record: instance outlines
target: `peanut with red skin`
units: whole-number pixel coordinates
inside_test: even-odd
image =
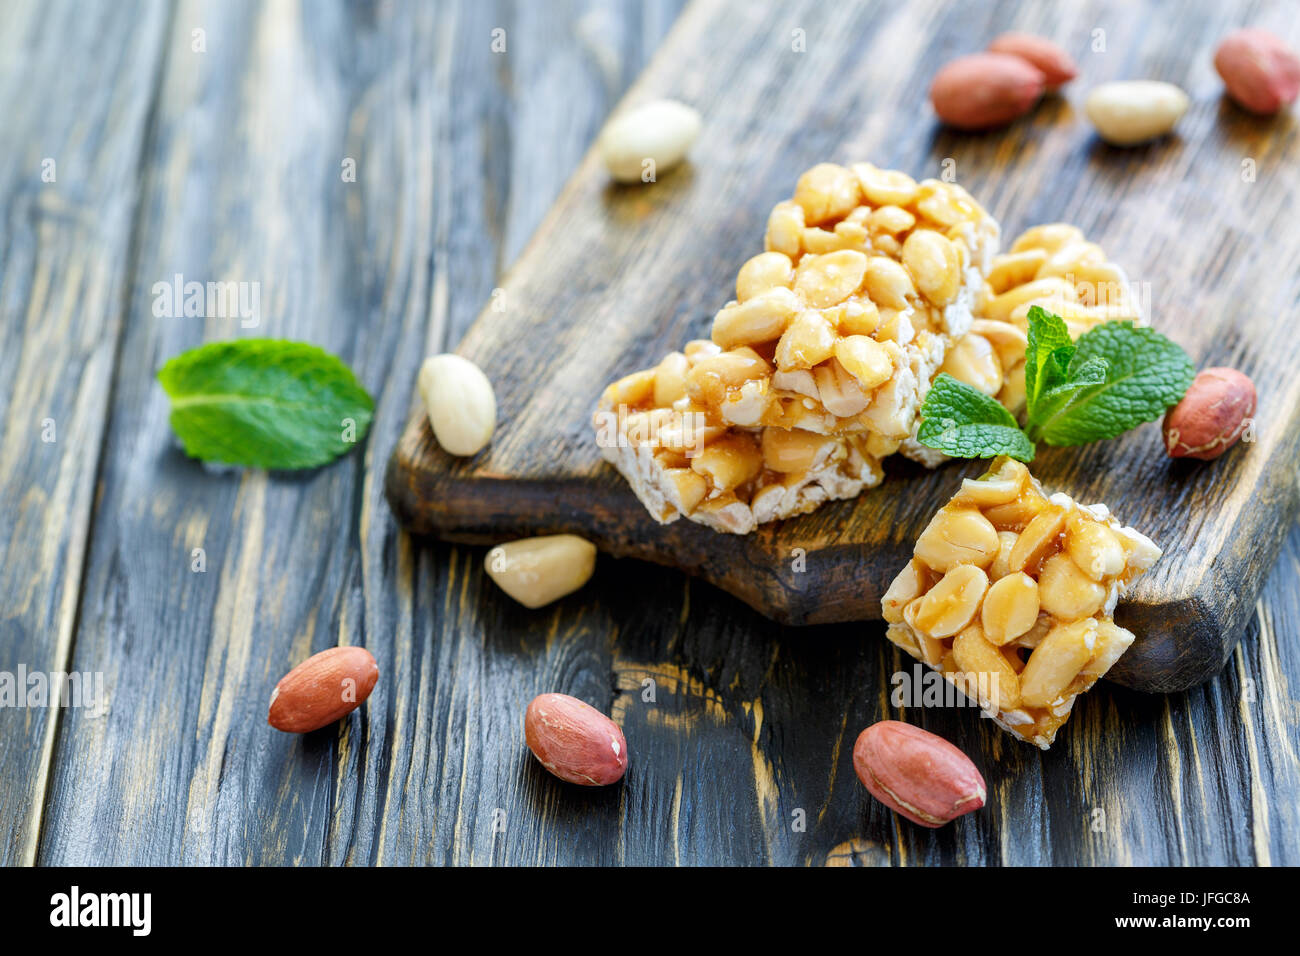
[[[364,703],[372,691],[378,678],[378,668],[375,659],[364,647],[342,646],[325,650],[312,656],[294,668],[278,682],[271,696],[268,712],[268,723],[280,731],[295,733],[307,733],[334,723]]]
[[[1066,51],[1048,39],[1028,33],[1008,32],[997,36],[988,47],[989,52],[1003,53],[1019,57],[1025,60],[1043,73],[1047,91],[1052,92],[1075,77],[1078,71],[1075,63]]]
[[[985,781],[971,760],[947,740],[912,725],[886,719],[869,726],[858,736],[853,753],[854,766],[861,782],[874,797],[895,812],[922,826],[936,828],[984,805],[986,794]]]
[[[1246,110],[1260,114],[1273,114],[1295,100],[1300,92],[1300,58],[1275,35],[1260,29],[1242,29],[1229,34],[1220,44],[1215,54],[1214,65],[1225,84],[1229,96]]]
[[[612,720],[590,705],[572,696],[549,693],[537,696],[529,703],[525,716],[525,734],[527,745],[545,769],[562,780],[584,786],[602,786],[614,783],[623,777],[627,764],[627,745],[622,731]]]
[[[1168,455],[1175,458],[1188,457],[1203,460],[1211,460],[1220,456],[1239,440],[1255,411],[1257,399],[1255,387],[1250,377],[1234,369],[1223,367],[1211,367],[1200,372],[1180,402],[1167,412],[1163,425],[1164,444]]]
[[[959,129],[970,130],[988,129],[1008,124],[1031,110],[1045,90],[1045,77],[1039,69],[1020,57],[1002,53],[981,53],[961,57],[950,62],[937,73],[932,83],[930,94],[935,111],[944,122]]]

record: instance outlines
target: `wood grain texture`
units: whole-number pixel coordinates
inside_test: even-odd
[[[425,716],[412,682],[432,641],[405,601],[440,604],[460,586],[450,554],[412,566],[408,542],[396,534],[370,475],[371,455],[385,456],[405,419],[418,358],[449,335],[457,337],[593,136],[611,103],[672,17],[673,6],[628,7],[622,18],[582,3],[547,12],[528,5],[311,3],[183,3],[175,10],[143,180],[135,269],[84,593],[74,666],[105,675],[113,706],[105,718],[69,711],[62,726],[41,858],[46,863],[304,863],[375,862],[391,803],[405,798],[400,776],[419,750],[410,738]],[[379,409],[366,448],[331,467],[297,476],[207,471],[178,452],[166,422],[169,408],[152,375],[165,358],[199,342],[243,335],[308,339],[344,357],[376,395]],[[267,731],[265,704],[274,680],[311,652],[339,643],[366,643],[391,675],[360,714],[331,731],[298,738]],[[154,318],[152,286],[179,273],[192,280],[259,282],[262,316],[257,328],[243,329],[236,318]],[[493,54],[491,30],[504,27],[514,55]],[[582,96],[582,109],[555,110],[565,91]],[[356,160],[356,183],[344,182],[341,163]],[[194,548],[205,550],[206,572],[193,571]],[[515,140],[544,147],[520,156]],[[194,30],[204,30],[205,50],[194,49]]]
[[[483,551],[407,536],[392,519],[381,488],[387,457],[408,420],[418,359],[459,340],[566,181],[609,110],[667,30],[677,3],[313,3],[177,5],[156,82],[135,94],[158,102],[146,139],[118,353],[102,442],[85,450],[102,461],[90,528],[68,539],[85,550],[85,572],[57,570],[52,579],[82,611],[67,624],[75,667],[105,671],[113,709],[102,719],[64,712],[50,754],[45,805],[32,801],[26,780],[0,775],[0,806],[28,815],[43,863],[672,864],[888,865],[943,864],[1299,863],[1300,533],[1292,533],[1224,674],[1201,688],[1158,698],[1104,685],[1087,694],[1047,755],[1015,742],[965,711],[890,707],[890,677],[906,666],[874,623],[784,628],[716,589],[664,567],[603,557],[589,586],[551,607],[530,612],[503,598],[482,572]],[[328,468],[298,476],[205,472],[173,447],[153,369],[181,347],[242,334],[296,335],[342,352],[377,398],[377,417],[364,449]],[[936,833],[900,824],[867,796],[852,773],[850,746],[863,725],[885,716],[916,721],[967,748],[992,785],[989,809]],[[575,694],[614,714],[626,729],[632,764],[623,786],[591,793],[551,779],[523,749],[522,707],[542,690]],[[265,702],[278,677],[310,652],[338,643],[366,644],[378,658],[382,678],[365,707],[339,726],[298,739],[265,726]],[[191,277],[262,281],[263,324],[249,331],[216,320],[152,318],[150,287],[179,269]],[[1048,7],[979,7],[979,30],[1018,26],[1083,41],[1098,13],[1061,21]],[[25,715],[0,709],[0,760],[26,748]],[[19,345],[40,342],[41,326],[9,328],[32,296],[16,286],[3,333]],[[28,592],[12,549],[0,564],[6,610]],[[10,109],[9,138],[35,143],[46,117]],[[137,48],[139,35],[102,30],[100,56]],[[89,129],[105,125],[107,104],[91,97],[77,104]],[[4,479],[4,516],[36,487]],[[33,513],[66,512],[75,499],[59,489]],[[1218,13],[1188,17],[1193,36],[1218,29]],[[800,11],[771,13],[773,36],[784,37]],[[977,42],[944,34],[931,60]],[[358,158],[357,183],[338,180],[342,157]],[[207,59],[190,55],[193,29],[206,29]],[[507,29],[509,53],[491,54],[490,30]],[[193,547],[206,549],[207,571],[190,571]],[[85,65],[59,45],[59,70]],[[9,22],[34,23],[38,13],[20,9]],[[17,664],[6,644],[0,671]],[[1269,14],[1251,5],[1239,22]],[[55,630],[29,632],[53,646]]]
[[[68,671],[94,493],[121,330],[136,185],[167,15],[162,3],[133,2],[86,11],[70,1],[7,8],[0,36],[0,95],[5,121],[0,126],[0,200],[5,226],[0,244],[0,449],[0,668],[16,681],[21,668],[50,677]],[[0,711],[0,865],[34,860],[54,738],[61,711],[56,707],[14,707],[12,698]],[[19,686],[16,693],[25,700],[29,687]]]
[[[1200,366],[1229,365],[1247,371],[1262,388],[1255,442],[1212,464],[1170,461],[1162,452],[1157,424],[1099,446],[1041,452],[1032,469],[1045,485],[1087,502],[1100,501],[1162,545],[1167,555],[1134,589],[1120,615],[1140,636],[1111,677],[1152,692],[1186,689],[1217,674],[1235,644],[1300,502],[1294,464],[1300,451],[1300,388],[1290,330],[1300,290],[1300,237],[1290,225],[1299,203],[1300,143],[1290,116],[1263,122],[1219,101],[1221,86],[1210,67],[1214,46],[1234,18],[1204,5],[1173,31],[1147,29],[1160,7],[1072,5],[1051,28],[1081,60],[1081,78],[1008,130],[975,137],[946,131],[933,121],[924,95],[937,63],[996,34],[1001,21],[976,4],[793,5],[776,22],[752,5],[720,1],[696,3],[627,98],[632,104],[667,94],[700,108],[705,124],[690,164],[647,186],[613,187],[595,154],[589,154],[501,289],[458,347],[496,382],[500,424],[489,449],[467,462],[440,453],[422,416],[416,414],[394,453],[387,489],[399,522],[413,531],[478,542],[560,530],[586,535],[607,552],[677,566],[714,583],[779,621],[798,624],[879,618],[879,599],[933,513],[980,464],[956,463],[932,472],[897,460],[881,488],[737,539],[682,521],[657,526],[597,449],[590,417],[603,386],[706,333],[712,314],[733,296],[734,272],[761,247],[768,209],[792,193],[797,174],[819,161],[868,160],[922,177],[941,175],[945,162],[1003,224],[1007,244],[1030,224],[1062,220],[1076,223],[1130,273],[1154,325],[1182,344]],[[1164,79],[1186,87],[1196,103],[1173,137],[1139,149],[1119,150],[1100,144],[1074,106],[1094,83],[1134,75]],[[1300,45],[1300,22],[1278,22],[1283,35]],[[807,35],[807,53],[791,50],[795,27]],[[1105,52],[1090,49],[1093,28],[1105,30]],[[1243,181],[1243,160],[1253,162],[1254,180]]]

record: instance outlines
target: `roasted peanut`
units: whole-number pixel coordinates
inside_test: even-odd
[[[985,782],[969,758],[945,739],[899,721],[881,721],[866,728],[855,742],[853,758],[858,777],[869,792],[893,811],[919,825],[935,828],[984,805],[986,794]]]
[[[947,637],[956,634],[968,625],[975,615],[988,587],[988,578],[981,568],[964,563],[953,568],[921,598],[915,621],[917,627],[931,637]]]
[[[1164,444],[1169,456],[1211,460],[1220,456],[1239,440],[1250,424],[1256,409],[1257,398],[1253,381],[1243,373],[1231,368],[1213,367],[1200,372],[1180,402],[1167,412],[1163,424]]]
[[[1008,124],[1028,112],[1043,94],[1046,84],[1043,71],[1020,57],[1002,53],[981,53],[958,58],[949,63],[936,74],[930,90],[930,97],[936,113],[943,121],[959,129],[970,130],[986,129]]]
[[[989,51],[1017,56],[1034,66],[1043,74],[1047,91],[1053,91],[1077,76],[1077,67],[1072,59],[1060,46],[1045,38],[1027,33],[1007,32],[996,37],[988,47]]]
[[[1026,633],[1033,625],[1037,619],[1040,607],[1038,582],[1022,572],[1012,572],[994,582],[985,595],[981,611],[981,620],[985,637],[993,644],[1004,645]]]
[[[987,567],[999,550],[999,541],[996,529],[976,508],[948,507],[938,512],[918,538],[915,548],[916,557],[935,570],[944,574],[959,565],[970,564],[982,568]]]
[[[1220,43],[1214,58],[1215,68],[1224,81],[1229,96],[1245,109],[1260,114],[1275,113],[1295,100],[1300,91],[1300,58],[1275,35],[1261,29],[1241,29],[1230,34]]]
[[[549,772],[567,782],[587,786],[603,786],[618,782],[626,772],[628,757],[626,741],[620,728],[606,716],[585,702],[567,695],[550,693],[537,696],[527,706],[524,722],[527,747]]]
[[[737,300],[742,303],[765,291],[775,287],[791,288],[794,278],[794,269],[790,257],[780,252],[765,252],[752,257],[740,268],[736,282]]]

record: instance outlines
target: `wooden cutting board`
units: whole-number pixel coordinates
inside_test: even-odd
[[[1079,225],[1139,282],[1152,324],[1186,348],[1200,366],[1230,365],[1249,373],[1260,388],[1255,440],[1208,464],[1164,457],[1156,423],[1097,446],[1041,451],[1031,468],[1049,489],[1108,504],[1119,518],[1152,536],[1167,552],[1123,605],[1120,617],[1140,638],[1109,676],[1138,690],[1173,691],[1201,683],[1219,670],[1242,632],[1300,501],[1295,468],[1300,444],[1299,348],[1300,254],[1296,119],[1251,117],[1225,101],[1210,65],[1215,39],[1236,24],[1202,24],[1194,42],[1172,30],[1147,29],[1133,5],[1053,6],[1051,23],[1016,25],[1055,37],[1080,60],[1081,77],[1009,129],[981,135],[956,134],[937,124],[925,99],[930,77],[949,57],[979,49],[1006,25],[988,13],[948,3],[783,5],[779,19],[742,0],[695,0],[620,108],[668,95],[698,107],[705,121],[689,163],[646,185],[613,186],[593,153],[586,157],[526,250],[457,350],[481,365],[496,386],[500,420],[490,448],[469,461],[443,454],[418,409],[392,456],[385,485],[394,514],[412,532],[483,543],[542,533],[575,532],[610,553],[673,565],[722,587],[774,619],[795,624],[879,618],[879,599],[930,516],[980,464],[957,461],[932,472],[896,457],[887,461],[885,484],[861,497],[739,537],[716,533],[686,520],[658,526],[598,451],[589,421],[604,385],[707,333],[713,313],[731,297],[736,268],[759,250],[769,207],[791,194],[798,173],[819,161],[867,160],[923,178],[954,162],[957,178],[1002,222],[1005,243],[1029,225],[1063,219]],[[1180,84],[1195,101],[1173,136],[1142,148],[1115,150],[1096,139],[1077,105],[1095,83],[1118,78],[1158,78]],[[1098,23],[1106,29],[1106,52],[1092,51]]]

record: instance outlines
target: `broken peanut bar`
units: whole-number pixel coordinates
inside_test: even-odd
[[[725,382],[739,381],[751,364],[762,360],[739,352],[723,353],[713,342],[698,340],[667,356],[656,368],[634,373],[609,386],[602,395],[594,420],[601,454],[620,471],[652,516],[662,524],[683,517],[720,531],[746,535],[760,523],[810,512],[828,500],[851,498],[880,483],[883,476],[878,460],[868,452],[862,435],[826,436],[797,429],[747,428],[723,424],[693,400],[689,382],[704,375]]]
[[[1024,371],[1029,309],[1036,304],[1063,317],[1073,339],[1102,322],[1124,319],[1143,325],[1142,310],[1125,273],[1097,244],[1087,241],[1079,228],[1061,222],[1031,227],[1015,240],[1009,252],[993,258],[983,293],[978,297],[969,331],[950,346],[939,370],[996,399],[1016,416],[1023,410],[1025,399]],[[917,443],[914,435],[901,445],[901,453],[932,468],[948,460],[944,454]]]
[[[1000,457],[980,480],[965,479],[955,497],[937,513],[917,540],[913,557],[892,583],[881,601],[889,639],[907,653],[938,670],[1011,733],[1046,750],[1069,715],[1076,697],[1090,688],[1114,664],[1135,639],[1133,634],[1112,622],[1114,607],[1131,582],[1160,558],[1161,551],[1149,538],[1115,520],[1104,505],[1081,506],[1060,492],[1049,497],[1020,461]]]
[[[969,329],[975,302],[999,238],[998,224],[959,186],[930,179],[918,184],[905,174],[861,163],[848,167],[822,163],[800,176],[793,199],[776,204],[767,223],[766,251],[748,260],[738,272],[735,297],[713,318],[712,339],[724,351],[759,358],[739,383],[712,381],[696,397],[721,422],[749,427],[769,426],[828,434],[868,434],[876,457],[892,453],[911,432],[921,400],[950,343]]]

